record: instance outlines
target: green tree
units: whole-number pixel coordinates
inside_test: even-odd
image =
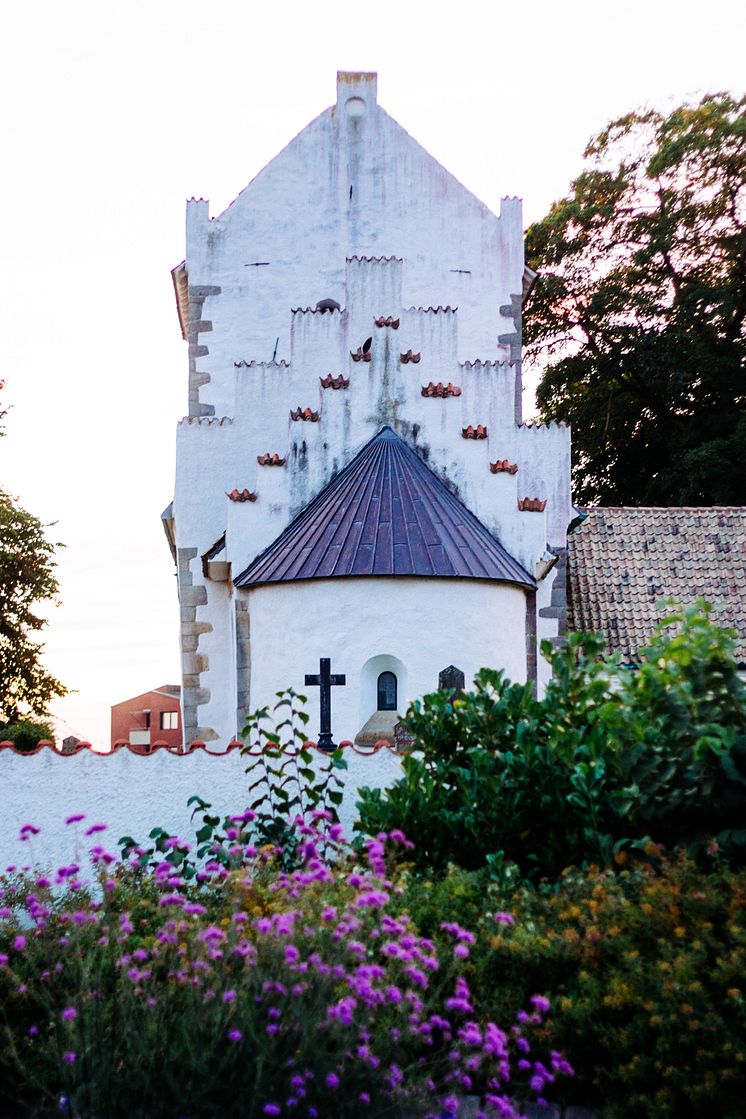
[[[541,277],[526,311],[527,356],[543,368],[536,398],[543,420],[569,420],[573,426],[575,495],[580,503],[631,504],[743,504],[746,500],[743,464],[746,453],[746,99],[717,92],[664,115],[654,111],[633,112],[611,123],[585,149],[586,165],[565,198],[555,203],[546,217],[527,230],[527,257]]]
[[[41,662],[42,644],[35,638],[47,622],[36,613],[37,604],[55,600],[58,590],[55,574],[55,545],[47,540],[43,523],[25,510],[6,493],[0,490],[0,724],[14,723],[26,714],[43,716],[53,698],[68,694],[65,686],[45,669]]]

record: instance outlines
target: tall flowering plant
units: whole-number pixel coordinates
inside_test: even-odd
[[[33,1108],[57,1101],[64,1111],[81,1119],[211,1119],[228,1113],[246,1119],[265,1116],[414,1117],[457,1113],[461,1097],[479,1095],[483,1114],[517,1116],[516,1098],[543,1097],[556,1078],[571,1071],[559,1053],[537,1057],[532,1036],[549,1007],[540,995],[506,1028],[481,1019],[464,973],[474,937],[455,922],[444,922],[445,948],[420,935],[401,908],[401,886],[387,873],[387,850],[408,843],[399,832],[369,840],[363,858],[352,854],[326,811],[296,821],[298,866],[285,870],[271,847],[257,848],[252,839],[253,812],[232,818],[232,866],[208,861],[201,881],[186,880],[168,857],[144,867],[134,852],[122,863],[97,841],[99,824],[87,829],[94,875],[84,882],[81,859],[46,876],[4,876],[0,903],[0,1082]]]

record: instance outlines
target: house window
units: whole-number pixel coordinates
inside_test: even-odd
[[[178,711],[166,711],[160,713],[160,730],[178,730]]]
[[[377,709],[380,711],[397,711],[397,679],[395,673],[388,671],[384,671],[378,676],[377,689]]]

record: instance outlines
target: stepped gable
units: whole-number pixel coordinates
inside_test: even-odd
[[[484,525],[399,436],[386,425],[265,550],[234,580],[237,587],[252,587],[272,583],[330,577],[355,576],[411,576],[473,578],[507,582],[534,589],[534,578],[516,561]]]

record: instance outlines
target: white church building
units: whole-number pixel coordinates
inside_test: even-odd
[[[522,423],[521,313],[535,276],[524,260],[521,202],[505,197],[496,216],[450,174],[378,105],[375,73],[339,73],[336,103],[311,122],[218,217],[201,198],[187,203],[186,258],[173,272],[181,330],[188,345],[188,413],[178,424],[174,498],[162,517],[177,567],[181,622],[183,739],[226,744],[240,734],[247,714],[289,686],[308,695],[312,737],[319,723],[319,688],[304,684],[324,657],[346,682],[332,688],[332,728],[336,741],[388,739],[409,700],[437,688],[441,671],[455,665],[469,683],[480,666],[502,667],[513,680],[541,682],[545,670],[536,645],[561,627],[567,528],[572,519],[569,428]]]

